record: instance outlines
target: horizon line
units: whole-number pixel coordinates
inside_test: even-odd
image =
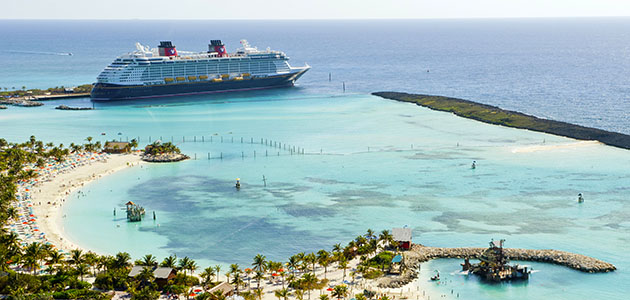
[[[604,16],[521,16],[491,17],[437,17],[415,18],[394,18],[382,17],[354,18],[280,18],[274,19],[252,18],[222,18],[214,19],[176,18],[172,19],[158,18],[0,18],[0,21],[349,21],[372,20],[388,20],[392,21],[399,20],[503,20],[508,19],[512,20],[523,19],[585,19],[608,18],[630,18],[630,15],[626,15],[610,16],[606,15]]]

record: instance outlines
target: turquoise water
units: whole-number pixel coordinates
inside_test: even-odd
[[[85,186],[86,198],[73,195],[65,208],[64,229],[73,241],[106,254],[126,250],[136,257],[149,253],[162,257],[171,253],[196,259],[201,265],[237,263],[248,265],[255,254],[260,253],[279,261],[296,252],[328,249],[335,243],[348,241],[370,228],[378,231],[406,225],[413,228],[415,242],[435,246],[485,246],[490,239],[506,238],[508,247],[550,248],[581,253],[614,263],[620,270],[609,274],[583,274],[560,266],[532,264],[537,271],[528,284],[488,285],[469,278],[453,275],[448,284],[431,287],[434,292],[450,294],[451,288],[464,299],[623,298],[628,292],[630,260],[626,252],[630,245],[630,171],[630,151],[533,132],[492,126],[411,105],[360,94],[319,96],[302,93],[299,88],[275,91],[170,100],[100,105],[93,111],[53,111],[54,102],[40,108],[11,108],[11,113],[0,116],[0,128],[11,128],[2,135],[11,140],[22,140],[34,133],[39,139],[70,143],[91,135],[98,140],[140,137],[141,143],[156,139],[173,140],[187,154],[198,159],[174,164],[158,164],[125,170]],[[111,213],[130,199],[157,213],[157,221],[148,218],[139,224],[130,224]],[[421,280],[436,268],[447,274],[458,270],[458,260],[438,260],[423,265]],[[293,155],[282,147],[264,146],[264,139],[305,149],[305,155]],[[236,178],[241,178],[244,187],[238,192],[232,187]],[[587,202],[578,205],[575,197],[582,192]],[[88,105],[87,100],[73,100],[73,105]],[[477,170],[469,169],[472,161],[477,160]]]

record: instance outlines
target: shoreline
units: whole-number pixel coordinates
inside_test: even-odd
[[[514,111],[507,110],[494,106],[484,104],[462,99],[442,96],[415,94],[399,92],[373,92],[372,95],[387,99],[403,102],[413,103],[433,110],[449,112],[461,117],[495,125],[528,130],[561,136],[584,141],[598,141],[607,145],[630,150],[630,135],[577,125],[565,122],[539,118],[534,116]]]
[[[22,207],[32,207],[32,217],[37,221],[30,225],[32,232],[25,230],[19,234],[22,242],[34,242],[34,231],[39,231],[40,241],[50,243],[60,250],[67,252],[74,249],[81,249],[85,251],[95,251],[79,246],[66,236],[62,224],[63,215],[62,210],[66,201],[73,192],[87,184],[126,168],[135,166],[146,162],[141,161],[141,156],[137,154],[106,154],[99,157],[92,154],[86,154],[86,159],[78,162],[78,166],[68,169],[63,169],[38,178],[49,177],[30,186],[20,185],[20,193],[29,193],[18,203]],[[14,223],[24,224],[18,221]]]

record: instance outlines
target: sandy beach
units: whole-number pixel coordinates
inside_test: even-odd
[[[40,176],[30,182],[20,184],[19,191],[21,196],[17,204],[21,213],[18,221],[10,225],[11,230],[17,232],[23,243],[39,242],[53,244],[57,249],[67,252],[72,249],[82,248],[66,238],[61,227],[62,216],[61,211],[69,195],[75,190],[90,182],[128,167],[136,166],[143,163],[139,154],[119,154],[85,153],[80,155],[74,155],[62,164],[48,166],[40,171]]]

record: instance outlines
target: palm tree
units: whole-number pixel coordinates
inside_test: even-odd
[[[323,267],[324,267],[325,272],[324,277],[326,280],[327,268],[328,264],[329,266],[330,260],[330,255],[328,251],[321,249],[323,250],[319,250],[317,254],[318,255],[317,258],[318,263]]]
[[[152,267],[159,265],[158,264],[155,257],[151,254],[147,254],[142,258],[141,262],[142,263],[138,265]]]
[[[375,233],[372,229],[368,229],[366,235],[365,234],[366,238],[371,239],[375,238],[374,232]]]
[[[220,276],[221,266],[219,265],[215,265],[214,268],[216,273],[217,281],[220,281]]]
[[[177,257],[176,255],[170,255],[164,259],[160,265],[160,267],[166,267],[176,269]]]
[[[276,297],[278,297],[278,300],[283,300],[281,299],[287,300],[289,295],[290,295],[287,289],[284,288],[280,290],[276,290],[274,294],[275,294]]]
[[[186,275],[186,271],[188,266],[189,266],[191,259],[186,256],[185,257],[179,260],[179,265],[178,265],[180,270],[183,270],[185,275]]]
[[[319,300],[329,300],[329,296],[326,294],[322,294],[321,296],[320,294]]]
[[[260,254],[257,254],[254,258],[252,265],[254,268],[254,270],[261,272],[265,272],[266,257]]]
[[[235,285],[236,289],[236,293],[238,296],[239,292],[239,286],[243,285],[243,280],[241,276],[240,270],[235,270],[237,271],[233,272],[233,279],[231,283]]]
[[[312,273],[307,273],[302,276],[302,280],[308,293],[308,299],[310,300],[311,292],[311,291],[314,287],[314,286],[317,282],[318,281],[316,276]]]
[[[98,261],[98,255],[91,251],[90,251],[84,255],[84,260],[87,265],[91,268],[92,268],[92,272],[93,276],[96,276],[96,272],[95,268]]]
[[[304,259],[306,263],[307,262],[312,265],[312,271],[314,274],[315,270],[315,266],[317,261],[317,256],[313,253],[312,252],[307,255],[306,255]]]
[[[295,271],[298,267],[300,263],[300,259],[295,255],[294,255],[290,257],[287,263],[288,268],[290,268],[293,275],[295,275]]]
[[[257,282],[257,290],[261,289],[260,288],[260,284],[263,279],[264,281],[264,273],[261,271],[256,271],[254,278]]]
[[[202,279],[202,286],[205,292],[207,286],[209,286],[212,282],[212,280],[215,274],[215,271],[213,267],[208,267],[204,269],[204,270],[200,275],[200,276]]]
[[[345,298],[348,293],[347,288],[345,285],[338,285],[336,286],[335,286],[332,292],[332,296],[336,297],[337,299],[341,298]]]
[[[345,281],[346,271],[348,268],[348,260],[344,257],[346,256],[341,256],[341,258],[339,262],[339,268],[341,268],[345,271],[343,273],[343,277],[342,281]]]
[[[74,249],[70,251],[70,256],[69,263],[74,266],[76,267],[80,264],[84,262],[84,257],[81,249]]]
[[[193,275],[196,270],[198,269],[198,265],[195,261],[191,259],[186,266],[186,269],[189,270],[191,275]]]
[[[118,252],[113,260],[113,267],[116,269],[120,269],[129,267],[131,265],[130,260],[131,260],[131,256],[126,252]]]
[[[59,264],[62,264],[64,260],[64,254],[60,252],[56,251],[52,251],[49,255],[49,259],[48,261],[49,265],[54,267],[55,266]]]
[[[89,269],[86,263],[80,263],[75,269],[78,276],[79,275],[82,282],[83,280],[83,276],[89,273]]]

